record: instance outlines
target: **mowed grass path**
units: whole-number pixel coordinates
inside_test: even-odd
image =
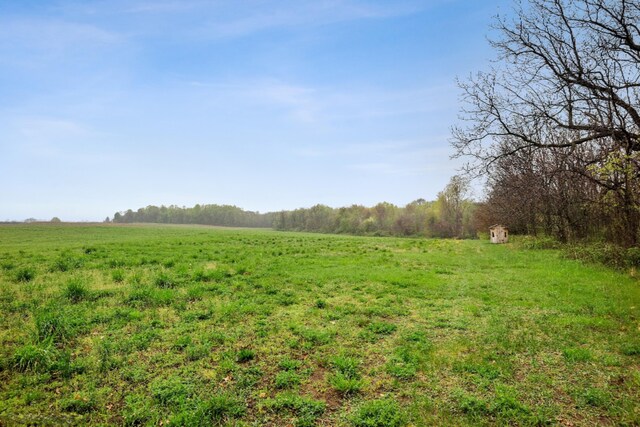
[[[522,250],[512,245],[491,245],[485,241],[469,241],[350,237],[182,226],[0,225],[0,425],[32,424],[151,425],[343,425],[347,426],[458,425],[640,425],[640,284],[636,279],[605,269],[563,259],[557,251]]]

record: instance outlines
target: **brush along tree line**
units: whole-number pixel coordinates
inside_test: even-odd
[[[476,237],[476,232],[473,213],[477,204],[471,200],[468,181],[455,175],[436,200],[429,202],[421,198],[402,207],[384,202],[371,207],[353,205],[349,207],[333,208],[322,205],[288,211],[265,213],[246,211],[234,206],[208,205],[198,205],[190,208],[174,206],[150,206],[133,211],[119,212],[114,215],[113,222],[120,223],[146,223],[195,224],[238,227],[271,227],[280,230],[367,235],[451,237]]]

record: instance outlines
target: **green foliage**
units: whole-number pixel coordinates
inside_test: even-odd
[[[192,395],[193,389],[192,385],[184,381],[178,377],[170,377],[168,378],[159,378],[151,382],[149,389],[151,395],[159,404],[170,406],[183,404]]]
[[[364,402],[354,410],[349,419],[352,426],[357,427],[400,427],[407,424],[407,419],[406,415],[400,408],[396,401],[389,399],[378,399]]]
[[[14,280],[17,282],[22,282],[24,283],[32,281],[35,278],[36,274],[34,269],[29,267],[24,267],[17,269],[14,275]]]
[[[365,383],[359,372],[360,363],[357,359],[342,355],[334,357],[331,361],[331,365],[335,373],[329,377],[329,384],[339,393],[346,396],[357,394],[363,389]]]
[[[565,348],[562,352],[565,359],[570,362],[587,362],[593,359],[590,351],[588,349],[579,347],[572,347],[570,348]]]
[[[281,415],[288,413],[296,417],[295,425],[301,427],[311,426],[315,425],[315,420],[324,413],[326,406],[324,402],[289,392],[285,392],[277,395],[274,399],[268,399],[265,403],[266,408]]]
[[[254,359],[255,357],[255,351],[250,349],[245,348],[238,351],[236,357],[237,362],[242,363],[250,361]]]
[[[74,278],[68,282],[63,292],[63,296],[68,299],[73,303],[77,303],[88,298],[90,293],[87,287],[80,279]]]
[[[20,371],[33,371],[40,372],[48,370],[51,366],[53,364],[56,353],[55,348],[48,342],[44,343],[36,344],[28,344],[17,349],[16,350],[13,356],[12,363],[14,368]]]
[[[83,260],[70,254],[63,254],[55,260],[50,269],[50,271],[55,272],[65,272],[80,268],[83,264]]]
[[[372,332],[379,335],[388,335],[393,333],[397,328],[395,324],[387,322],[379,321],[374,321],[368,325],[367,329]]]
[[[280,389],[284,389],[293,387],[299,385],[301,380],[300,376],[294,371],[280,371],[276,376],[274,382],[276,388]]]
[[[154,283],[156,287],[163,288],[174,288],[178,285],[177,280],[165,271],[161,271],[154,279]]]
[[[525,249],[535,250],[552,249],[559,249],[563,246],[558,240],[550,236],[511,236],[510,240]]]
[[[34,316],[36,337],[38,342],[45,342],[49,341],[55,343],[64,343],[70,340],[76,334],[77,330],[76,319],[72,316],[71,312],[64,312],[52,306],[37,311]]]
[[[226,393],[219,393],[210,397],[199,406],[197,412],[197,419],[205,425],[212,423],[215,425],[221,425],[229,420],[241,417],[246,411],[246,405],[243,400],[233,395]]]
[[[111,274],[112,280],[116,283],[122,283],[124,280],[125,274],[124,276],[124,271],[121,269],[116,269],[111,272]]]
[[[74,393],[74,395],[70,397],[61,399],[60,402],[60,408],[62,411],[83,414],[89,413],[93,411],[97,408],[97,404],[94,396],[83,393]]]

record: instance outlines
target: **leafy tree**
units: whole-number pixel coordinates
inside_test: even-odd
[[[607,212],[613,220],[610,224],[622,244],[637,244],[640,222],[640,88],[640,0],[529,0],[517,10],[514,19],[497,18],[496,27],[500,35],[491,42],[501,60],[491,69],[461,83],[465,102],[462,115],[465,124],[453,129],[453,144],[458,156],[469,156],[468,171],[490,175],[501,167],[500,159],[539,151],[553,167],[563,158],[571,158],[564,176],[589,181],[598,186],[599,204],[605,200],[616,212]],[[556,168],[544,167],[545,173]]]

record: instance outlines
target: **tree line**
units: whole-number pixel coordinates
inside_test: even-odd
[[[247,211],[235,206],[210,204],[204,205],[197,204],[193,207],[165,206],[148,206],[134,211],[130,209],[123,212],[116,212],[111,220],[115,223],[153,223],[176,224],[193,224],[235,227],[271,227],[273,214],[268,213],[262,214],[257,212]]]
[[[440,192],[434,201],[418,199],[402,207],[386,202],[379,203],[372,207],[353,205],[348,207],[334,208],[319,204],[309,208],[266,213],[246,211],[236,206],[222,205],[197,205],[193,207],[163,206],[149,206],[133,211],[117,212],[113,217],[114,223],[143,223],[196,224],[235,227],[271,227],[277,230],[361,235],[475,238],[477,235],[475,215],[477,204],[471,197],[469,183],[460,176],[454,176],[444,190]]]
[[[485,176],[487,184],[487,198],[477,214],[482,223],[502,222],[508,224],[514,232],[551,235],[562,241],[601,240],[629,248],[640,244],[640,24],[640,0],[529,0],[521,3],[512,18],[497,17],[495,26],[498,35],[491,41],[498,58],[490,70],[478,74],[460,83],[463,93],[462,124],[454,129],[452,142],[458,156],[470,159],[466,170],[473,176]]]

